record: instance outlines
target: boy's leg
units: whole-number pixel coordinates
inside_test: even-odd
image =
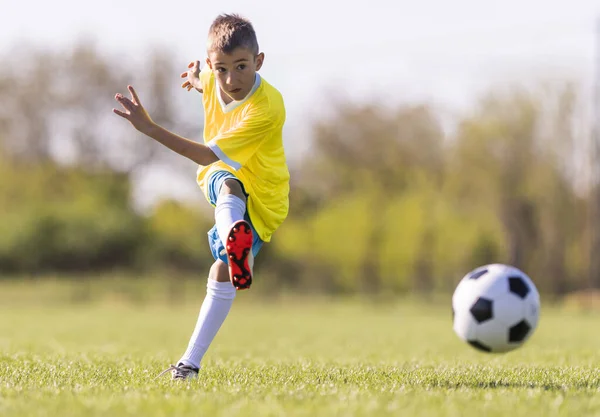
[[[229,178],[224,181],[220,188],[215,210],[215,217],[216,227],[221,241],[226,251],[231,282],[238,290],[249,288],[252,282],[252,270],[253,256],[252,252],[253,234],[249,223],[244,220],[244,215],[246,211],[246,197],[239,181],[235,179]]]
[[[224,321],[229,312],[236,294],[236,289],[248,288],[251,282],[251,272],[253,264],[253,248],[256,253],[262,245],[262,241],[253,235],[250,223],[244,220],[246,209],[246,197],[239,181],[233,178],[227,178],[221,182],[217,179],[214,183],[209,193],[210,201],[216,206],[215,211],[216,226],[209,232],[209,243],[216,261],[211,268],[207,285],[207,293],[201,308],[195,328],[186,351],[175,367],[171,366],[167,371],[172,370],[173,379],[185,379],[197,377],[200,366],[200,362]],[[250,274],[243,283],[237,276],[237,287],[235,276],[236,268],[246,269]],[[234,257],[236,262],[231,262]]]
[[[230,178],[223,181],[216,201],[215,214],[215,221],[218,232],[224,247],[227,247],[227,243],[230,231],[234,223],[244,219],[244,215],[246,210],[246,197],[238,180]]]
[[[202,305],[200,311],[195,329],[191,337],[187,350],[179,361],[178,366],[188,366],[197,371],[200,366],[200,362],[224,321],[229,312],[236,294],[236,290],[232,285],[230,281],[228,266],[219,259],[212,266],[210,270],[207,286],[207,293]],[[175,369],[172,374],[175,378]]]

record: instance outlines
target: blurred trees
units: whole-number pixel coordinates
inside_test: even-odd
[[[414,291],[451,290],[458,279],[476,266],[492,262],[508,263],[520,267],[532,276],[542,291],[557,294],[584,287],[586,282],[588,236],[585,219],[588,204],[581,178],[586,167],[583,158],[589,136],[581,129],[583,110],[575,86],[566,84],[529,90],[519,89],[485,97],[476,105],[472,114],[463,117],[452,134],[445,135],[434,110],[423,106],[405,107],[390,111],[370,105],[353,107],[341,106],[335,118],[316,125],[314,153],[296,172],[296,192],[304,195],[292,209],[293,214],[277,236],[278,256],[294,257],[303,282],[327,280],[317,285],[341,291]]]
[[[277,286],[340,293],[388,293],[450,291],[465,272],[485,263],[505,262],[524,269],[545,293],[559,294],[586,286],[589,269],[588,193],[583,179],[588,136],[583,126],[584,106],[575,86],[567,84],[509,91],[484,97],[448,132],[435,108],[424,105],[405,105],[391,108],[369,103],[337,103],[334,117],[315,122],[312,154],[292,166],[291,215],[256,262],[262,276]],[[135,211],[132,196],[136,171],[161,166],[186,175],[181,180],[194,182],[193,170],[179,157],[112,121],[113,94],[137,78],[145,83],[143,93],[155,119],[185,135],[199,130],[184,120],[172,97],[179,84],[172,57],[160,50],[146,58],[144,75],[123,69],[124,65],[101,54],[93,46],[82,44],[70,52],[29,51],[0,67],[0,272],[32,272],[129,268],[177,268],[205,274],[211,261],[205,234],[212,224],[212,215],[201,207],[174,201],[158,202],[148,214]]]
[[[69,51],[41,51],[33,49],[21,49],[5,59],[0,69],[0,194],[0,272],[33,272],[169,266],[197,267],[208,262],[209,250],[198,250],[209,224],[201,215],[176,202],[159,202],[152,212],[142,215],[135,210],[132,198],[133,179],[138,171],[163,166],[174,172],[182,172],[193,181],[194,167],[153,141],[140,135],[112,114],[111,109],[115,106],[114,95],[136,80],[141,83],[140,96],[149,98],[147,106],[155,120],[167,126],[177,125],[178,133],[191,134],[195,129],[184,122],[172,98],[179,81],[172,57],[159,49],[145,58],[143,78],[126,68],[119,59],[103,55],[91,44],[83,43]],[[187,220],[187,228],[174,226],[165,231],[164,224],[178,224]],[[190,232],[198,226],[198,238],[190,239]]]

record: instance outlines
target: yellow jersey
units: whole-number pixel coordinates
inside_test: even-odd
[[[257,74],[255,83],[252,90],[244,100],[224,104],[215,77],[209,67],[205,65],[200,74],[203,91],[203,105],[205,113],[204,130],[204,143],[215,153],[219,160],[207,166],[199,166],[197,173],[197,181],[208,200],[208,178],[215,171],[224,170],[232,173],[241,181],[248,195],[247,208],[252,223],[260,238],[265,242],[269,242],[273,233],[287,217],[289,206],[289,174],[283,144],[282,131],[286,116],[283,99],[280,93]]]

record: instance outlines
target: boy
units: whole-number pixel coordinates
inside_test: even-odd
[[[253,261],[264,242],[269,242],[273,233],[285,219],[288,213],[289,175],[282,142],[282,131],[285,119],[285,109],[281,94],[257,74],[264,61],[264,54],[259,52],[255,31],[249,21],[237,15],[219,15],[212,24],[208,36],[206,66],[200,71],[199,61],[192,62],[181,76],[187,80],[181,85],[188,90],[195,89],[203,94],[203,105],[205,113],[204,144],[183,138],[155,124],[142,105],[133,87],[128,85],[131,99],[118,94],[114,97],[122,106],[124,111],[113,109],[114,113],[126,119],[138,130],[176,152],[198,163],[197,181],[210,204],[215,207],[215,225],[208,234],[210,248],[215,261],[210,269],[206,297],[201,307],[197,323],[186,351],[179,361],[161,374],[172,370],[172,379],[181,380],[197,377],[201,360],[229,312],[237,290],[247,289],[251,286]]]

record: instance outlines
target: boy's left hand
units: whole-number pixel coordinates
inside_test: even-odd
[[[128,89],[131,95],[132,99],[127,98],[120,94],[115,94],[115,98],[121,105],[125,111],[121,111],[113,108],[113,112],[129,121],[137,130],[143,133],[147,133],[154,124],[154,123],[150,116],[142,105],[137,94],[132,86],[128,86]]]
[[[203,88],[202,90],[201,82],[199,77],[200,73],[200,61],[192,61],[188,66],[189,70],[181,74],[181,78],[188,78],[180,87],[185,88],[189,91],[193,88],[197,90],[198,92],[203,93]]]

